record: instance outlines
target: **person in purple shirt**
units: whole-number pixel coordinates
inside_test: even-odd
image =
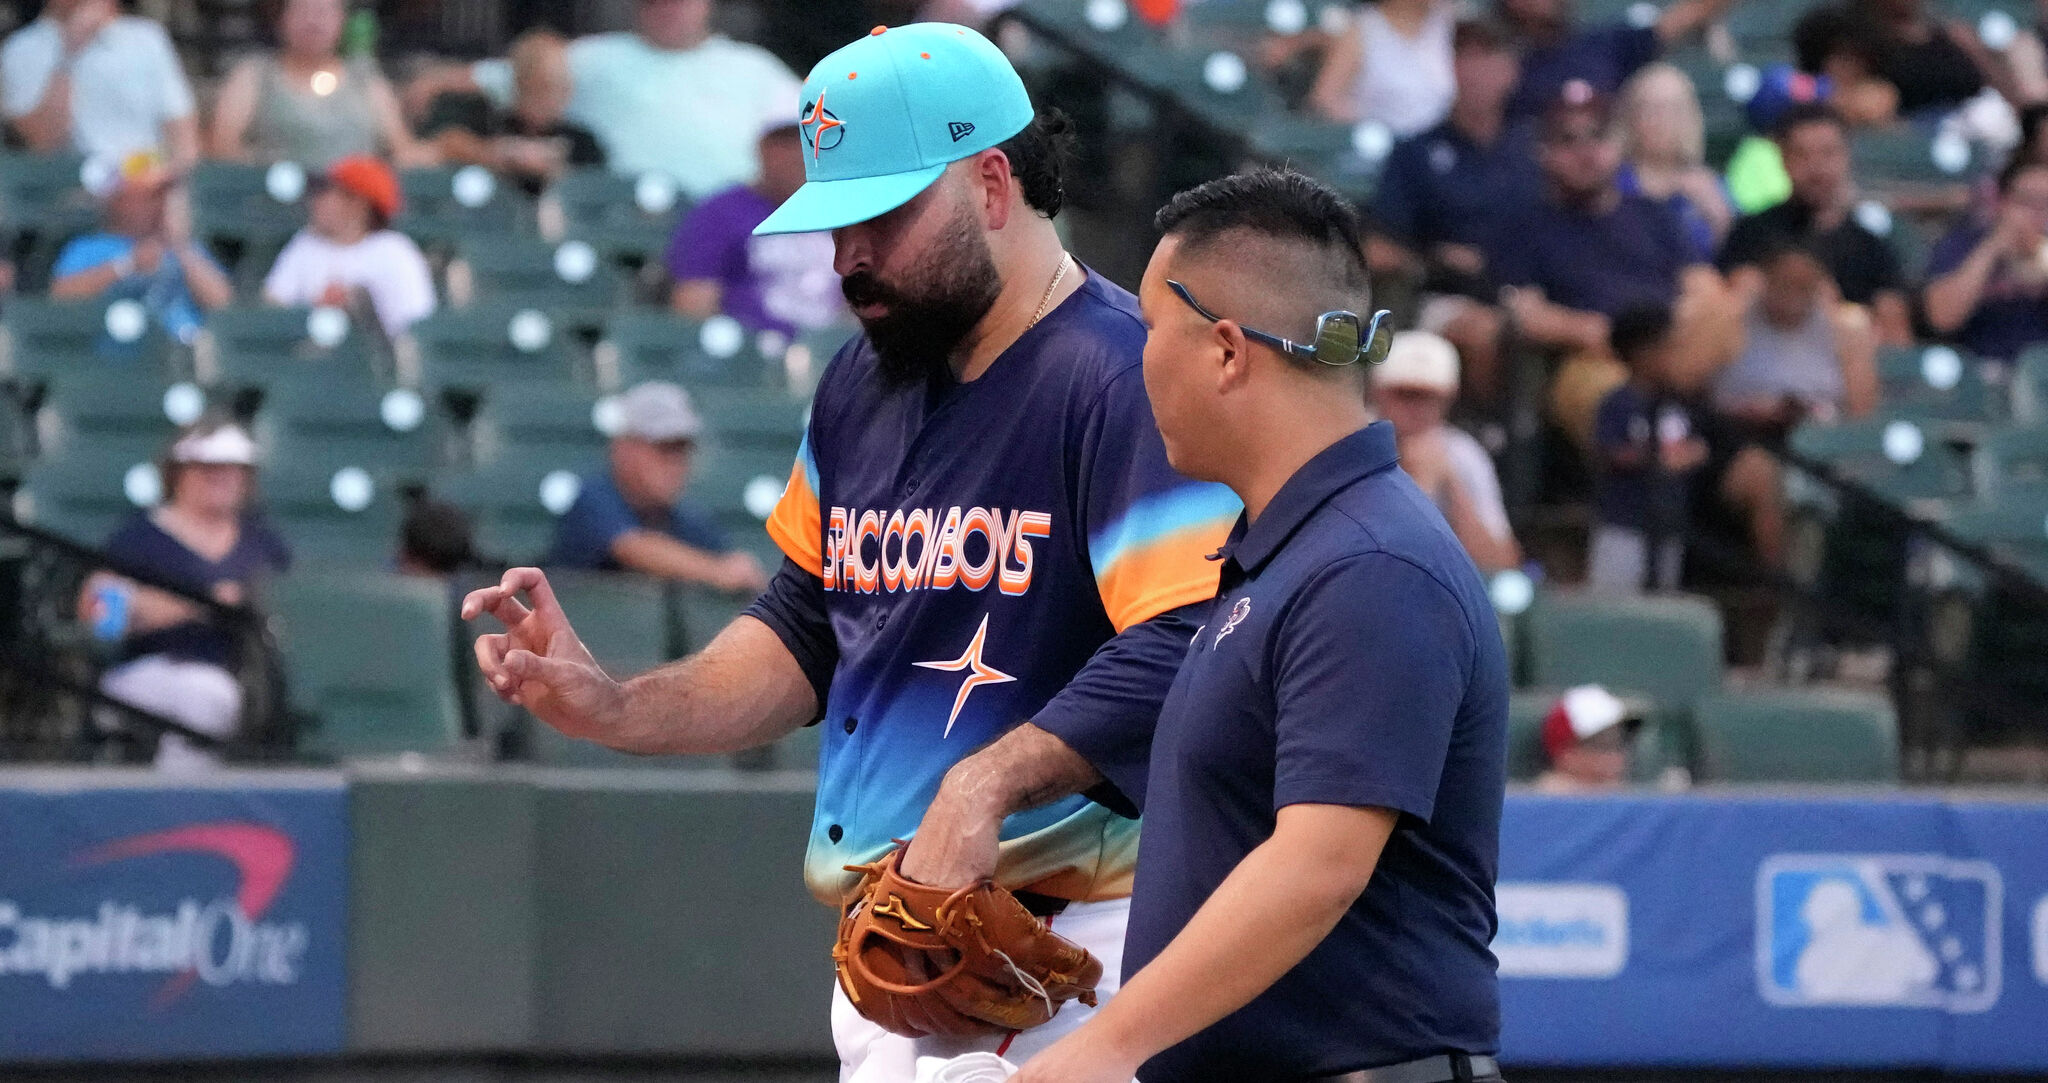
[[[1510,104],[1510,114],[1521,119],[1540,115],[1569,82],[1583,80],[1604,95],[1614,95],[1629,76],[1664,52],[1722,17],[1736,0],[1679,0],[1664,7],[1652,24],[1640,27],[1621,22],[1582,28],[1574,24],[1571,0],[1497,0],[1498,14],[1513,30],[1524,46],[1522,83]]]
[[[2048,340],[2048,263],[2043,260],[2044,247],[2048,247],[2048,165],[2019,160],[2006,168],[1999,177],[1997,206],[1989,222],[1965,221],[1940,240],[1930,254],[1924,304],[1929,325],[1979,356],[2010,362],[2031,345]]]
[[[769,330],[792,336],[804,331],[845,324],[847,316],[833,268],[833,246],[828,233],[809,233],[755,236],[752,231],[805,181],[804,148],[798,124],[779,122],[763,133],[760,142],[761,178],[753,184],[735,186],[708,198],[684,217],[669,245],[665,262],[674,281],[670,301],[672,310],[700,321],[723,312],[751,331]]]

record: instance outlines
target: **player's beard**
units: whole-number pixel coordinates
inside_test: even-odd
[[[902,284],[885,284],[868,271],[857,271],[842,280],[842,292],[854,308],[879,302],[887,307],[886,315],[859,320],[877,356],[879,370],[885,381],[895,385],[924,380],[946,369],[955,350],[992,307],[1001,292],[1002,281],[986,241],[969,209],[963,208]]]

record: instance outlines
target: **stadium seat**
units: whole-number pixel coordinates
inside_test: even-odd
[[[552,383],[575,379],[578,375],[577,352],[567,331],[543,311],[531,307],[480,302],[463,310],[442,310],[414,325],[410,333],[418,348],[423,378],[429,388],[475,392],[507,382]]]
[[[475,470],[443,473],[430,487],[433,494],[460,507],[473,517],[479,550],[492,561],[513,564],[539,562],[551,544],[557,517],[572,505],[583,476],[604,469],[603,455],[549,459],[524,454],[508,456]]]
[[[5,312],[0,314],[0,328],[4,328],[5,355],[17,375],[38,376],[95,364],[117,364],[131,372],[143,372],[156,379],[166,371],[172,354],[172,341],[153,320],[133,321],[144,313],[138,302],[124,300],[54,301],[46,298],[22,296],[9,299]],[[117,342],[114,329],[131,338]]]
[[[1988,433],[1974,448],[1975,487],[1978,499],[1993,499],[2003,488],[2035,486],[2048,483],[2048,425],[2028,425]]]
[[[455,283],[462,280],[472,300],[488,301],[503,306],[521,306],[539,309],[562,323],[580,327],[600,327],[606,314],[625,297],[624,283],[616,270],[601,260],[589,242],[578,240],[555,242],[513,234],[482,234],[462,237],[456,260],[448,269],[451,298],[456,294]]]
[[[1944,438],[1944,427],[1925,418],[1903,417],[1886,413],[1879,416],[1829,425],[1807,424],[1795,429],[1789,439],[1790,451],[1845,480],[1862,485],[1892,502],[1948,499],[1967,493],[1970,482],[1968,461],[1959,448]]]
[[[1985,547],[2048,582],[2048,483],[2036,482],[2002,487],[1994,499],[1964,506],[1944,521],[1943,526],[1961,540]]]
[[[2019,356],[2011,390],[2011,417],[2017,423],[2035,425],[2048,425],[2048,344],[2032,346]]]
[[[446,249],[471,236],[534,232],[533,211],[530,201],[512,186],[500,182],[490,171],[475,165],[404,170],[399,176],[404,205],[393,227],[415,238],[423,245]]]
[[[1559,693],[1553,689],[1540,690],[1515,690],[1510,697],[1509,706],[1507,752],[1508,776],[1510,781],[1527,782],[1536,778],[1546,768],[1541,739],[1542,724]]]
[[[148,505],[156,501],[160,484],[153,460],[124,451],[87,448],[59,456],[46,456],[30,464],[16,498],[17,509],[25,521],[88,545],[101,545],[140,506],[130,495],[145,497]]]
[[[1996,400],[1987,387],[1978,360],[1948,345],[1890,347],[1880,350],[1877,361],[1881,400],[1888,416],[1951,421],[1982,421],[1996,418]]]
[[[1858,129],[1851,137],[1852,167],[1855,177],[1880,189],[1886,184],[1960,184],[1981,172],[1983,165],[1977,145],[1966,140],[1934,138],[1922,126],[1901,124],[1894,127]]]
[[[1585,594],[1546,594],[1538,599],[1527,615],[1528,657],[1532,685],[1557,688],[1596,682],[1619,694],[1638,694],[1665,708],[1682,711],[1690,702],[1720,686],[1723,665],[1722,628],[1719,612],[1708,600],[1691,596],[1607,597]]]
[[[755,340],[742,333],[734,337],[732,324],[722,343],[717,332],[706,333],[705,325],[661,310],[632,310],[613,313],[606,323],[598,349],[601,382],[623,388],[651,379],[677,381],[693,388],[715,384],[748,387],[780,386],[785,382],[784,370],[763,357]],[[831,355],[827,353],[812,362],[818,372]],[[706,346],[707,338],[722,348],[717,354]]]
[[[262,387],[293,379],[329,384],[351,382],[366,386],[377,381],[370,335],[355,327],[340,309],[326,309],[316,317],[312,309],[258,305],[235,305],[210,314],[195,350],[211,380],[225,385]],[[315,328],[326,334],[340,331],[340,340],[324,347],[311,338]]]
[[[707,443],[736,449],[785,450],[792,454],[804,435],[809,403],[806,398],[777,390],[714,386],[692,388],[692,395],[708,429]]]
[[[1896,719],[1890,704],[1879,696],[1842,690],[1809,688],[1742,691],[1706,696],[1694,705],[1693,719],[1701,744],[1701,768],[1705,779],[1731,782],[1897,782],[1899,777],[1899,743]]]
[[[48,452],[63,455],[77,450],[116,451],[139,460],[155,458],[178,430],[166,409],[168,383],[154,375],[122,371],[116,366],[88,366],[53,375],[47,385],[41,411],[50,438]],[[200,407],[203,397],[196,387],[187,387],[183,393],[192,399],[189,407]]]
[[[623,177],[603,168],[584,168],[565,173],[542,197],[542,233],[553,241],[578,236],[596,245],[604,255],[639,261],[658,261],[686,208],[683,197],[664,179]]]
[[[603,456],[609,438],[596,427],[598,396],[581,386],[568,384],[543,392],[527,386],[515,393],[487,395],[475,421],[488,459],[509,455],[530,459],[588,461]]]
[[[1637,732],[1631,755],[1631,783],[1652,784],[1673,767],[1690,771],[1693,752],[1690,726],[1678,712],[1652,708]],[[1542,746],[1541,730],[1544,720],[1562,692],[1558,688],[1516,690],[1510,695],[1507,748],[1509,781],[1531,782],[1546,769],[1547,759]]]
[[[307,569],[275,583],[271,597],[278,639],[286,663],[292,702],[318,720],[308,742],[315,751],[350,757],[445,751],[461,739],[461,714],[451,674],[452,599],[442,581],[363,571],[329,575]]]
[[[195,232],[202,240],[233,247],[244,258],[260,248],[274,253],[306,220],[304,173],[295,185],[288,180],[289,163],[276,166],[202,159],[194,169],[188,182]],[[279,185],[270,184],[274,173]]]
[[[702,586],[685,584],[676,588],[676,606],[682,634],[683,655],[693,654],[702,650],[754,600],[749,596],[723,594]]]
[[[404,503],[390,476],[329,449],[303,449],[297,457],[265,471],[258,480],[264,506],[289,545],[295,562],[310,567],[338,565],[361,568],[386,566],[394,558]]]
[[[331,383],[300,380],[275,384],[264,394],[258,421],[273,463],[283,467],[300,461],[357,466],[375,475],[401,481],[423,481],[437,460],[438,445],[445,432],[421,396],[407,389],[385,390],[355,383]]]

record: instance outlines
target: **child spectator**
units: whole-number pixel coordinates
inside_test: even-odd
[[[1621,593],[1676,588],[1681,570],[1693,477],[1708,462],[1709,448],[1700,433],[1700,419],[1684,394],[1671,313],[1664,307],[1639,305],[1615,316],[1610,337],[1613,352],[1629,369],[1629,380],[1602,398],[1595,417],[1595,521],[1589,545],[1587,580],[1593,590]]]
[[[199,144],[194,96],[164,27],[150,19],[119,14],[115,0],[48,0],[38,18],[9,36],[0,48],[0,102],[13,133],[32,151],[47,153],[69,150],[118,162],[139,151],[157,151],[166,155],[174,172],[186,169],[198,158]]]
[[[1619,97],[1618,120],[1624,161],[1616,180],[1623,193],[1663,204],[1676,215],[1696,262],[1710,262],[1735,215],[1720,178],[1704,164],[1705,144],[1704,121],[1700,103],[1690,79],[1674,65],[1659,61],[1640,70],[1625,83]]]
[[[437,98],[421,129],[446,160],[483,165],[517,180],[526,191],[536,194],[568,168],[604,165],[604,151],[589,129],[563,119],[572,90],[566,43],[559,35],[547,30],[531,30],[516,39],[506,53],[513,84],[511,106],[500,110],[481,94],[450,93]]]
[[[1717,374],[1713,389],[1714,408],[1756,437],[1774,443],[1802,421],[1867,416],[1876,406],[1878,388],[1875,364],[1876,338],[1866,312],[1858,306],[1844,305],[1824,263],[1809,243],[1787,238],[1758,258],[1757,290],[1747,303],[1744,350],[1734,363]]]
[[[423,253],[412,239],[387,227],[402,205],[397,179],[388,166],[373,158],[353,157],[336,162],[320,180],[308,203],[308,223],[282,250],[263,284],[265,300],[276,305],[348,305],[355,290],[366,291],[371,307],[386,333],[396,337],[437,307],[431,273]]]
[[[1534,784],[1539,793],[1582,793],[1618,789],[1629,780],[1633,740],[1642,720],[1640,712],[1599,685],[1582,685],[1566,690],[1545,717],[1539,734],[1547,767]]]
[[[1454,346],[1441,337],[1421,330],[1396,333],[1386,359],[1372,370],[1372,400],[1380,415],[1394,425],[1401,465],[1441,511],[1478,569],[1488,574],[1518,565],[1522,556],[1512,530],[1493,459],[1473,436],[1446,422],[1459,388],[1459,358]]]
[[[397,96],[371,58],[345,59],[338,52],[346,14],[346,0],[285,0],[275,23],[279,49],[243,60],[231,70],[221,87],[215,107],[210,153],[213,157],[231,160],[294,161],[315,172],[344,157],[385,153],[404,165],[430,164],[433,152],[416,141],[406,125]]]
[[[177,189],[177,179],[155,154],[141,152],[130,156],[113,173],[104,192],[102,230],[70,240],[61,250],[52,271],[51,296],[60,300],[124,296],[140,300],[154,319],[176,340],[189,344],[201,325],[204,313],[232,302],[232,285],[226,273],[191,236],[189,207]]]
[[[760,138],[761,178],[755,184],[735,186],[699,204],[681,221],[667,251],[666,263],[675,282],[670,299],[674,311],[699,320],[724,312],[750,330],[772,330],[788,335],[845,322],[847,316],[835,270],[831,236],[821,233],[754,236],[752,230],[805,181],[803,145],[797,124],[777,121]]]

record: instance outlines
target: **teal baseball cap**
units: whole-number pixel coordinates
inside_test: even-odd
[[[812,69],[803,88],[799,117],[805,157],[806,183],[754,230],[755,235],[833,230],[877,217],[906,203],[933,183],[950,163],[992,148],[1022,131],[1033,119],[1034,109],[1022,81],[1000,49],[972,29],[944,23],[923,23],[879,28],[827,56]]]

